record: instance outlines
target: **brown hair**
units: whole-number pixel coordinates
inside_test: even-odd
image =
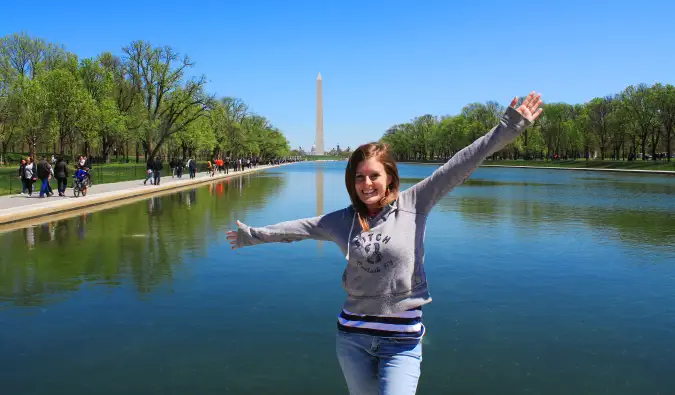
[[[360,199],[356,191],[355,181],[357,169],[360,163],[372,158],[376,158],[384,167],[389,179],[386,196],[379,202],[381,208],[397,199],[399,190],[400,181],[397,167],[388,145],[381,143],[376,143],[372,142],[359,146],[351,155],[348,162],[345,173],[345,181],[347,190],[354,208],[358,216],[359,222],[364,231],[368,231],[369,227],[367,219],[368,213],[368,208]]]

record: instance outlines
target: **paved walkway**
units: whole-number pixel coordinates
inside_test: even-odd
[[[230,177],[237,176],[279,166],[258,166],[258,167],[241,171],[234,171],[230,170],[229,174],[217,173],[213,178],[204,172],[197,173],[194,179],[189,179],[189,173],[184,173],[181,179],[165,176],[161,178],[159,186],[153,185],[148,181],[147,185],[143,185],[143,179],[113,183],[94,185],[88,189],[87,196],[75,198],[71,187],[67,189],[65,197],[59,197],[56,191],[56,182],[51,182],[55,194],[51,197],[39,198],[39,179],[34,185],[34,190],[32,196],[16,194],[0,197],[0,225],[11,223],[53,214],[135,197],[141,196],[193,185],[202,184]],[[37,192],[35,190],[38,185]]]

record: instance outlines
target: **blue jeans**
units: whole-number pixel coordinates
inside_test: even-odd
[[[336,348],[338,360],[351,395],[410,395],[415,394],[421,372],[422,350],[422,338],[392,338],[342,332],[338,330],[336,337]]]
[[[42,182],[39,196],[42,197],[49,192],[50,187],[49,186],[49,179],[46,178],[41,180],[41,182]]]

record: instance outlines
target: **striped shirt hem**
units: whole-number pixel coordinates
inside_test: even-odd
[[[359,314],[343,309],[338,317],[337,326],[338,330],[350,333],[357,333],[385,337],[407,337],[416,338],[421,337],[424,333],[424,326],[422,323],[422,312],[421,306],[410,310],[387,315],[371,315]]]

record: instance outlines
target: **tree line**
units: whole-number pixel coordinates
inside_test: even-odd
[[[620,93],[596,98],[582,104],[552,103],[545,104],[542,116],[514,142],[495,154],[492,158],[511,159],[598,159],[633,160],[638,159],[671,160],[675,123],[675,86],[668,84],[657,83],[650,86],[643,84],[629,86]],[[485,103],[471,103],[464,107],[458,115],[433,116],[429,114],[417,117],[406,123],[394,125],[385,132],[381,140],[389,144],[399,160],[425,160],[446,159],[493,128],[506,108],[496,102],[490,101]]]
[[[175,157],[250,157],[273,158],[287,155],[290,149],[284,134],[263,116],[253,113],[241,99],[229,97],[217,99],[206,91],[206,77],[190,77],[187,72],[195,65],[190,58],[177,52],[169,46],[157,46],[145,41],[134,41],[122,48],[120,57],[106,51],[93,58],[80,59],[62,46],[22,33],[0,37],[0,149],[5,159],[7,152],[30,152],[34,158],[37,152],[49,152],[74,157],[79,154],[99,157],[107,163],[113,154],[127,158],[135,154],[137,162],[140,155],[153,157],[160,154]]]

